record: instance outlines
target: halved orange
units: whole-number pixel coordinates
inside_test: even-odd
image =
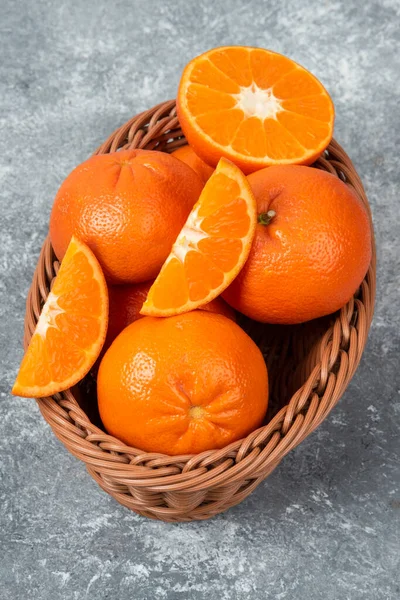
[[[228,46],[211,50],[193,59],[185,68],[180,83],[177,98],[177,112],[184,133],[188,141],[198,155],[209,164],[215,165],[221,156],[229,158],[246,173],[277,164],[310,164],[319,157],[332,139],[334,120],[334,107],[330,96],[318,79],[301,66],[285,56],[265,49],[237,46]]]
[[[257,223],[256,203],[247,179],[237,166],[222,157],[204,188],[198,201],[193,208],[157,278],[150,289],[146,300],[140,312],[145,315],[166,317],[193,310],[213,300],[230,284],[240,271],[249,254]]]
[[[69,245],[52,288],[44,305],[28,348],[22,361],[12,392],[15,395],[27,397],[46,397],[66,389],[74,385],[86,375],[98,357],[106,336],[108,320],[108,291],[102,270],[92,251],[83,243],[73,236]]]

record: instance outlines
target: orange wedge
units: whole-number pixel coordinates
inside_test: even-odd
[[[87,374],[99,355],[105,339],[108,321],[108,295],[107,288],[101,267],[90,249],[73,236],[62,262],[57,277],[44,305],[30,343],[22,362],[12,392],[15,395],[27,397],[44,397],[49,396],[73,386]]]
[[[189,143],[200,157],[210,165],[215,165],[221,156],[227,157],[247,173],[275,164],[310,164],[320,156],[332,139],[334,120],[334,108],[331,98],[320,82],[308,71],[287,57],[265,49],[235,46],[213,49],[192,60],[185,68],[180,82],[177,99],[177,112],[184,133]]]
[[[157,278],[150,289],[146,300],[140,312],[145,315],[165,317],[193,310],[213,300],[232,282],[243,266],[249,254],[255,231],[257,218],[255,200],[247,180],[239,168],[229,161],[222,158],[204,188],[198,201],[193,208]]]

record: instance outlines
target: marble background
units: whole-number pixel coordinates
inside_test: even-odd
[[[197,1],[0,0],[0,321],[1,325],[0,450],[0,595],[3,600],[172,599],[377,600],[394,600],[400,597],[399,378],[399,170],[398,166],[400,70],[399,35],[400,6],[398,0],[354,1],[337,0],[264,2],[260,0]],[[362,364],[337,409],[243,504],[205,523],[171,525],[149,521],[128,512],[99,489],[80,463],[57,441],[41,417],[34,401],[11,398],[9,392],[20,361],[25,298],[47,226],[51,202],[63,178],[117,126],[137,112],[175,95],[181,70],[190,58],[214,46],[224,44],[260,45],[287,54],[317,75],[329,90],[338,109],[335,136],[347,149],[362,177],[373,208],[379,253],[378,291],[376,315]]]

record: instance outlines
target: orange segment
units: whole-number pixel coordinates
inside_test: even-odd
[[[288,99],[301,98],[311,96],[317,96],[321,94],[323,89],[321,83],[307,71],[298,65],[297,67],[278,79],[272,87],[274,96],[280,99]]]
[[[168,258],[163,268],[163,278],[169,282],[168,289],[160,285],[152,286],[153,302],[157,306],[162,310],[168,310],[171,304],[174,305],[184,305],[189,301],[188,283],[185,278],[184,268],[181,261],[172,255],[169,261]],[[144,315],[142,306],[140,313]]]
[[[44,305],[31,341],[23,359],[12,392],[15,395],[27,397],[44,397],[49,396],[73,386],[87,374],[99,355],[105,339],[108,321],[108,293],[103,273],[97,259],[86,245],[73,236],[62,262],[57,277]]]
[[[291,159],[295,160],[296,156],[305,149],[289,130],[284,127],[278,119],[266,119],[264,122],[264,129],[266,137],[269,156],[278,161],[280,156],[284,155]]]
[[[222,172],[219,172],[214,174],[213,182],[213,186],[209,186],[205,187],[202,193],[202,203],[198,209],[198,217],[206,217],[213,214],[222,207],[237,199],[240,194],[240,187],[237,182]]]
[[[221,156],[229,158],[247,174],[273,164],[310,164],[320,156],[332,139],[334,119],[334,108],[331,98],[317,78],[289,58],[265,49],[238,46],[216,48],[192,60],[184,69],[177,96],[177,112],[184,133],[189,143],[200,157],[210,165],[216,165]]]
[[[282,100],[281,104],[285,111],[290,112],[323,121],[324,123],[329,122],[331,110],[331,104],[328,98],[323,95],[319,95],[315,96],[309,96],[301,98]]]
[[[185,275],[189,288],[189,299],[194,302],[199,301],[202,305],[204,297],[207,297],[211,290],[218,289],[224,282],[224,273],[219,268],[215,266],[210,258],[198,251],[191,250],[187,253],[184,262]]]
[[[237,275],[247,259],[255,231],[257,218],[255,201],[246,177],[232,162],[222,158],[215,171],[206,184],[200,197],[189,216],[176,241],[169,256],[149,291],[146,301],[142,307],[141,314],[153,316],[169,316],[193,310],[208,303],[221,294]]]
[[[210,61],[203,61],[194,67],[192,74],[192,81],[206,86],[216,90],[224,89],[230,93],[239,93],[240,89],[240,85],[231,78],[224,74],[224,72],[219,69]]]
[[[268,153],[266,136],[263,127],[263,121],[256,117],[252,117],[250,118],[244,119],[238,128],[235,136],[232,141],[231,145],[234,150],[241,153],[258,158],[265,156]]]
[[[99,318],[79,313],[77,319],[77,313],[73,312],[69,313],[65,312],[58,315],[55,320],[56,325],[62,334],[64,332],[68,332],[69,340],[79,347],[89,347],[96,342],[101,332],[101,324]]]
[[[322,121],[292,112],[283,112],[278,115],[279,122],[285,127],[287,131],[291,133],[304,148],[313,148],[315,143],[316,136],[322,137],[328,135],[329,131],[328,125]]]
[[[294,69],[293,63],[284,56],[274,52],[269,52],[262,49],[254,48],[249,54],[253,81],[258,87],[264,89],[269,88],[282,78],[286,74]]]
[[[244,115],[243,111],[233,108],[230,109],[206,112],[195,118],[195,122],[200,129],[208,132],[209,136],[218,144],[222,146],[229,145],[234,137],[244,119]]]
[[[205,233],[214,237],[221,237],[230,239],[235,238],[244,238],[247,234],[251,223],[251,219],[248,213],[248,208],[246,200],[239,197],[234,201],[218,209],[215,213],[205,217],[202,223],[202,228]]]
[[[222,238],[208,237],[199,241],[198,246],[199,250],[206,256],[213,260],[214,264],[223,271],[229,271],[235,268],[236,261],[236,257],[240,255],[244,246],[240,239],[230,239]]]
[[[234,108],[236,103],[232,95],[223,91],[218,91],[201,84],[192,83],[189,85],[187,98],[189,107],[197,116],[208,112],[211,110],[215,110],[216,107],[223,109],[230,109]]]
[[[95,317],[99,317],[101,315],[103,308],[103,300],[101,296],[101,287],[100,282],[94,279],[79,285],[72,290],[64,292],[62,288],[57,288],[57,292],[53,292],[59,299],[58,301],[59,307],[68,312],[84,314],[90,305],[90,314]]]
[[[249,56],[247,49],[233,46],[234,47],[222,47],[206,53],[201,56],[208,59],[228,77],[241,86],[246,86],[250,85],[253,79]]]

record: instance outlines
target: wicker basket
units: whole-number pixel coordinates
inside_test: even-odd
[[[69,451],[85,463],[88,471],[101,487],[123,505],[144,516],[169,521],[185,521],[206,519],[241,502],[269,475],[287,453],[297,445],[321,423],[343,394],[360,361],[373,314],[375,287],[375,251],[371,266],[356,296],[336,314],[297,326],[278,326],[262,325],[244,318],[241,324],[257,343],[265,355],[270,377],[270,405],[265,425],[245,438],[220,450],[204,452],[198,455],[172,456],[144,452],[126,445],[104,432],[96,407],[94,379],[89,376],[77,387],[51,397],[39,399],[38,404],[43,416]],[[115,131],[95,153],[100,154],[116,151],[121,148],[140,148],[155,149],[169,152],[186,143],[176,116],[174,101],[168,101],[140,114]],[[40,311],[59,267],[48,239],[42,249],[27,300],[24,344],[26,348],[36,325]],[[354,189],[368,210],[369,206],[360,180],[349,158],[336,142],[332,141],[325,154],[313,165],[338,176]]]

